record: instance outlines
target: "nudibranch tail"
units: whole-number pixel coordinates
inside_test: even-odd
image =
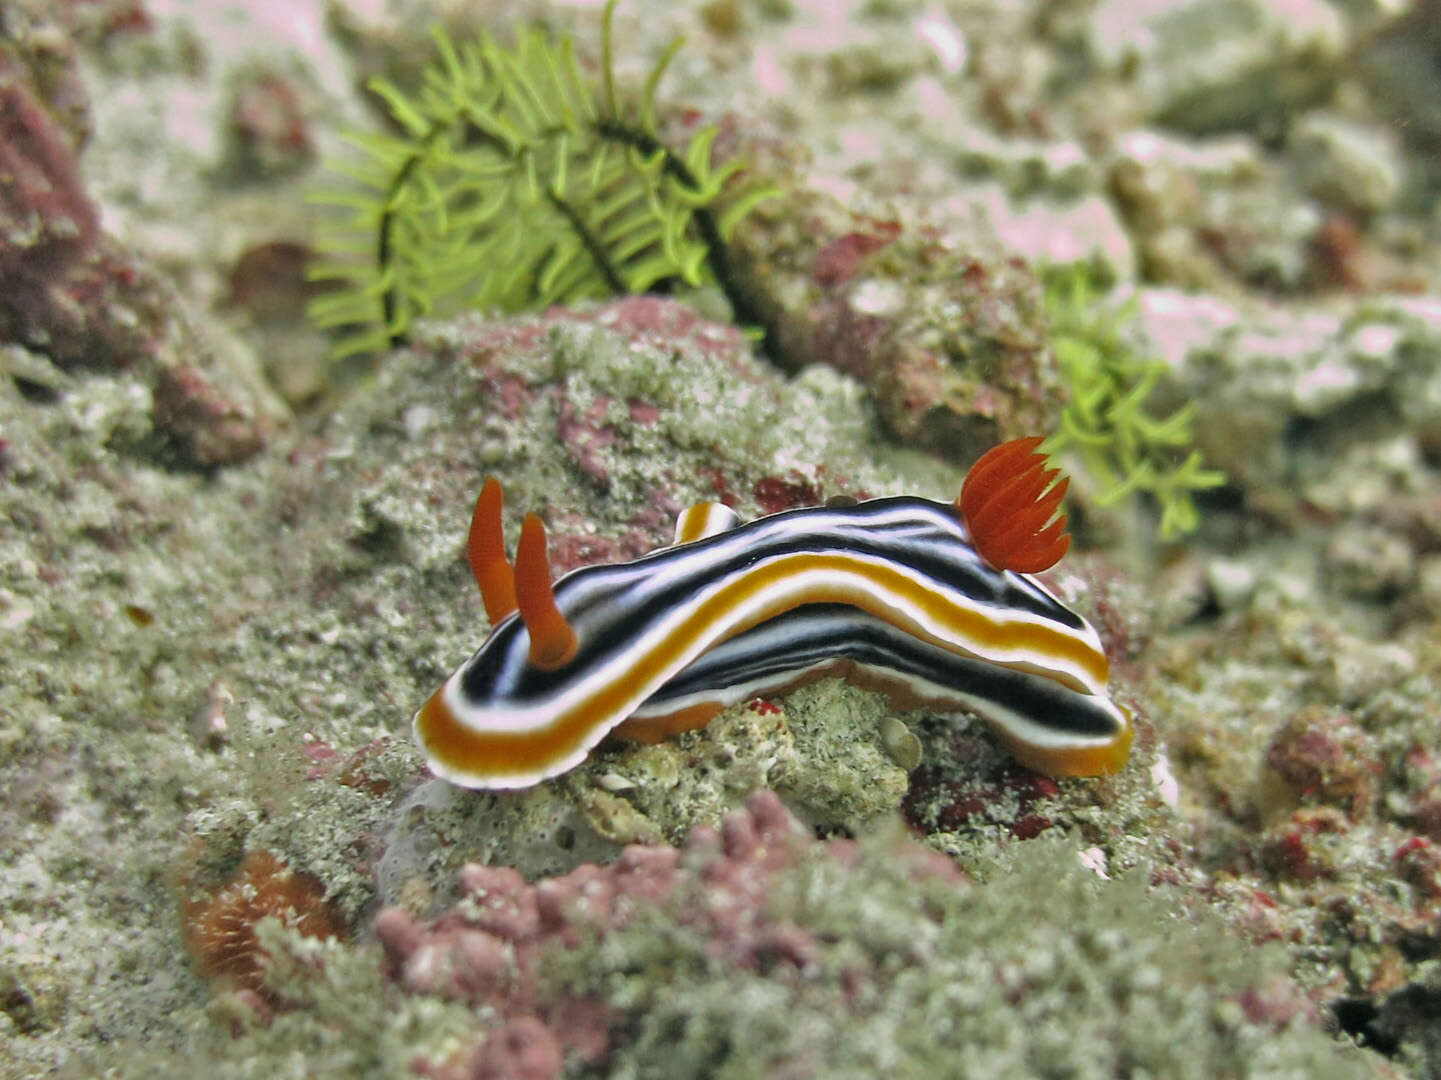
[[[994,569],[1034,574],[1055,565],[1069,548],[1070,538],[1065,532],[1067,517],[1063,513],[1052,520],[1068,487],[1069,478],[1058,479],[1061,470],[1044,468],[1047,458],[1035,450],[1044,441],[1039,436],[1009,441],[985,453],[969,470],[956,503],[966,524],[973,547]]]
[[[544,526],[537,514],[529,513],[525,517],[517,547],[515,570],[515,590],[517,607],[530,638],[529,653],[530,663],[544,671],[553,671],[562,667],[574,658],[578,645],[575,631],[557,606],[551,579]]]
[[[1012,734],[1003,724],[992,724],[992,728],[1014,758],[1026,767],[1053,777],[1087,777],[1117,774],[1129,760],[1134,734],[1129,712],[1105,699],[1118,718],[1116,733],[1107,740],[1098,740],[1092,745],[1059,747],[1028,741]]]
[[[493,626],[517,610],[515,578],[513,569],[506,555],[502,527],[503,493],[500,483],[492,476],[487,479],[476,502],[467,542],[468,561],[480,589],[489,620]]]

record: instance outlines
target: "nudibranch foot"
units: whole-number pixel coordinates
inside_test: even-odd
[[[792,510],[743,523],[721,504],[701,504],[680,515],[674,544],[626,563],[578,568],[551,584],[543,525],[533,514],[525,519],[513,568],[504,553],[499,485],[489,480],[478,501],[467,551],[493,621],[491,635],[414,716],[414,731],[433,772],[457,784],[477,788],[522,788],[569,770],[609,734],[649,741],[702,725],[728,706],[834,674],[885,691],[899,705],[973,710],[987,720],[1019,760],[1054,775],[1092,775],[1120,769],[1128,754],[1132,726],[1107,693],[1108,663],[1096,631],[1030,575],[1055,563],[1070,543],[1057,510],[1066,487],[1029,439],[998,447],[976,463],[954,505],[904,496]]]
[[[1019,762],[1053,776],[1083,776],[1117,772],[1128,757],[1131,738],[1130,718],[1107,695],[1084,692],[1045,676],[946,651],[900,631],[887,622],[841,605],[816,605],[789,612],[715,646],[672,679],[627,721],[680,714],[706,701],[729,706],[754,699],[780,697],[820,678],[838,676],[864,688],[884,693],[896,709],[968,710],[983,717]]]

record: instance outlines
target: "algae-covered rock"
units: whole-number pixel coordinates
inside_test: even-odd
[[[1136,129],[1117,139],[1110,174],[1111,193],[1132,229],[1140,263],[1150,281],[1192,289],[1226,291],[1235,282],[1289,292],[1305,289],[1325,276],[1318,251],[1318,234],[1325,223],[1321,208],[1295,196],[1293,176],[1263,155],[1255,140],[1231,133],[1188,139],[1152,129]]]
[[[417,327],[403,348],[341,369],[326,366],[324,334],[303,322],[314,191],[345,127],[374,130],[365,77],[414,73],[433,60],[436,22],[459,42],[536,23],[573,39],[583,77],[600,70],[595,6],[534,0],[483,5],[195,2],[7,5],[1,94],[31,159],[10,186],[9,279],[0,418],[0,1076],[230,1076],[705,1075],[1428,1076],[1441,895],[1441,724],[1437,721],[1441,433],[1434,186],[1436,3],[1203,0],[1142,4],[1015,0],[621,4],[611,58],[624,108],[677,34],[687,36],[654,100],[657,132],[676,145],[714,123],[718,160],[739,152],[750,179],[780,188],[733,235],[735,266],[772,336],[710,294],[642,297],[498,320],[485,311]],[[1069,494],[1073,550],[1046,582],[1097,627],[1136,733],[1132,762],[1117,776],[1056,781],[1017,767],[977,718],[910,710],[838,681],[741,707],[655,746],[607,742],[570,774],[521,793],[463,791],[427,775],[409,717],[490,629],[463,553],[471,505],[486,474],[505,483],[507,539],[526,510],[546,518],[555,570],[635,557],[670,541],[677,510],[718,499],[748,517],[846,496],[955,495],[962,468],[999,438],[1053,431],[1070,397],[1033,263],[1075,258],[1140,310],[1116,328],[1155,385],[1156,417],[1182,412],[1227,484],[1197,496],[1198,531],[1162,542],[1144,500],[1102,509],[1077,475]]]
[[[1387,1075],[1370,1054],[1328,1040],[1308,1002],[1284,975],[1281,951],[1243,945],[1205,911],[1187,910],[1179,892],[1150,885],[1143,869],[1112,879],[1096,873],[1073,842],[1060,838],[1020,845],[967,875],[895,830],[860,842],[811,840],[771,792],[760,792],[716,830],[696,829],[683,848],[631,846],[609,867],[588,866],[530,885],[511,869],[470,864],[461,873],[462,901],[431,920],[389,907],[375,919],[379,946],[341,948],[265,932],[277,960],[267,989],[293,1007],[262,1022],[235,1008],[238,1038],[204,1034],[188,1053],[151,1056],[142,1067],[176,1069],[201,1058],[217,1080],[244,1075],[251,1061],[322,1055],[338,1071],[379,1071],[407,1045],[424,1071],[489,1068],[494,1061],[537,1063],[527,1076],[614,1075],[645,1077],[950,1075],[1016,1078],[1061,1075],[1101,1079],[1134,1069],[1184,1080],[1227,1075],[1362,1077]]]
[[[1319,109],[1309,113],[1294,125],[1288,143],[1288,152],[1306,190],[1314,196],[1354,213],[1368,214],[1387,209],[1396,199],[1403,184],[1403,167],[1393,134],[1388,131],[1350,121]]]
[[[991,223],[974,210],[944,216],[918,204],[842,204],[830,193],[796,187],[739,228],[736,241],[748,272],[764,287],[759,302],[777,329],[778,361],[792,369],[820,363],[853,375],[872,388],[878,412],[895,440],[962,462],[995,442],[1052,426],[1063,394],[1046,344],[1040,285],[1028,264],[999,247]]]
[[[1318,94],[1336,75],[1346,41],[1339,12],[1322,0],[1288,0],[1284,4],[1257,0],[1151,0],[1103,0],[1092,13],[1090,47],[1099,65],[1129,74],[1127,80],[1149,116],[1185,131],[1201,133],[1250,127]]]
[[[1425,481],[1409,463],[1415,456],[1403,445],[1412,440],[1431,441],[1441,422],[1440,308],[1431,297],[1378,296],[1347,306],[1332,304],[1242,304],[1169,290],[1152,290],[1142,293],[1136,327],[1147,350],[1165,359],[1197,406],[1196,436],[1207,459],[1247,486],[1279,493],[1289,489],[1328,509],[1374,504],[1386,490],[1408,491]],[[1379,450],[1376,444],[1398,437],[1402,444]],[[1363,468],[1372,475],[1364,482],[1354,474]]]

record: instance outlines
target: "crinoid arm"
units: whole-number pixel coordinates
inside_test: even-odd
[[[602,80],[599,89],[583,78],[570,40],[529,29],[507,48],[488,35],[458,45],[440,28],[433,32],[439,58],[422,73],[419,89],[409,92],[382,78],[369,84],[395,121],[396,133],[352,136],[354,158],[333,166],[352,186],[317,191],[313,200],[333,206],[338,216],[319,230],[311,276],[335,286],[310,304],[311,316],[320,327],[342,329],[335,355],[376,350],[403,342],[416,319],[468,310],[515,312],[616,294],[715,283],[729,294],[738,315],[750,310],[735,288],[724,247],[738,221],[774,190],[740,181],[742,160],[712,161],[716,127],[702,127],[678,150],[662,143],[655,123],[656,86],[680,43],[675,41],[653,68],[636,105],[626,108],[617,92],[611,67],[614,0],[602,15]]]

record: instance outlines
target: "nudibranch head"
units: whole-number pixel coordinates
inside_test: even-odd
[[[494,627],[489,637],[414,716],[415,734],[434,773],[459,785],[481,788],[520,788],[569,770],[608,734],[651,740],[703,724],[726,707],[835,674],[888,693],[898,704],[970,709],[985,717],[1021,762],[1054,775],[1091,775],[1119,770],[1130,750],[1131,722],[1107,693],[1108,663],[1096,631],[1029,574],[1052,565],[1066,549],[1065,517],[1052,520],[1066,487],[1034,451],[1040,440],[1024,440],[993,450],[974,466],[955,505],[906,496],[792,510],[745,522],[720,504],[699,504],[680,515],[674,544],[627,563],[580,568],[551,583],[544,528],[534,514],[526,517],[513,566],[504,553],[500,485],[488,480],[477,502],[467,551]]]

